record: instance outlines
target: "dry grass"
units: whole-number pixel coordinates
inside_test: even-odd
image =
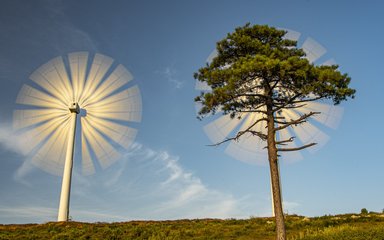
[[[135,221],[116,223],[94,223],[66,222],[62,223],[52,222],[42,224],[4,225],[0,225],[0,239],[118,239],[138,239],[159,240],[172,239],[176,240],[183,239],[239,239],[243,240],[260,239],[270,240],[275,239],[275,225],[272,218],[251,218],[243,220],[227,219],[228,220],[212,219],[186,220],[164,221]],[[333,239],[338,240],[347,239],[349,240],[384,239],[384,215],[380,214],[357,215],[347,214],[346,215],[328,216],[309,218],[294,215],[286,217],[286,224],[288,236],[288,240],[300,239],[305,240]]]

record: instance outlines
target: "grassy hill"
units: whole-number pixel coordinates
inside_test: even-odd
[[[229,220],[211,219],[187,220],[163,221],[135,221],[115,223],[50,222],[44,224],[0,225],[0,239],[111,239],[142,239],[159,240],[172,239],[176,240],[195,239],[240,239],[245,240],[258,239],[269,240],[275,239],[275,226],[273,218],[251,218],[244,220],[227,219]],[[295,215],[286,217],[286,225],[289,240],[293,239],[318,240],[322,239],[329,240],[368,240],[384,240],[384,214],[371,213],[369,214],[350,214],[309,218]]]

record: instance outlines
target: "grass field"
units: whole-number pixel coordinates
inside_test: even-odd
[[[275,239],[275,226],[273,218],[251,218],[243,220],[227,219],[228,220],[212,219],[186,220],[164,221],[135,221],[115,223],[50,222],[44,224],[0,225],[0,239],[107,239],[144,239],[157,240],[172,239],[176,240],[193,239],[238,239],[245,240],[262,239],[264,240]],[[384,214],[371,213],[369,214],[350,214],[309,218],[295,215],[286,216],[286,223],[288,240],[298,239],[309,240],[318,240],[322,239],[329,240],[384,240]]]

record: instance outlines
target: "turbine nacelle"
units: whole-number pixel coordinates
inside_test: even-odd
[[[74,112],[77,114],[81,113],[80,112],[80,108],[77,102],[72,102],[74,103],[70,103],[68,106],[71,113],[75,113]]]

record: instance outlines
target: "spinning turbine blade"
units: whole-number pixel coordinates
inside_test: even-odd
[[[95,128],[92,123],[89,122],[86,118],[82,118],[81,120],[84,133],[84,134],[86,141],[90,143],[90,147],[95,154],[98,160],[102,167],[102,168],[106,168],[107,167],[115,161],[120,156],[118,152]]]
[[[68,120],[68,116],[62,116],[64,117],[59,117],[51,120],[35,127],[24,132],[23,135],[23,141],[24,141],[22,145],[24,148],[26,152],[31,152],[38,145],[47,139],[60,125],[65,124],[66,124]]]
[[[217,50],[215,50],[217,49],[213,50],[207,58],[206,61],[207,63],[211,63],[212,61],[218,54]]]
[[[298,161],[303,159],[303,157],[300,151],[293,151],[289,152],[285,152],[284,155],[284,160],[290,162],[290,163]],[[293,135],[287,128],[280,130],[277,134],[278,141],[281,141],[290,139]],[[287,144],[280,147],[284,148],[296,148],[297,146],[295,142],[293,141],[292,142],[286,143]]]
[[[338,126],[340,122],[341,118],[343,114],[343,108],[334,105],[326,104],[318,102],[310,102],[305,106],[296,110],[303,113],[305,112],[309,112],[311,111],[315,112],[317,111],[322,113],[318,114],[317,114],[312,117],[311,118],[324,125],[330,128],[336,129]]]
[[[84,135],[84,133],[83,131],[81,136],[82,144],[82,173],[85,175],[90,175],[94,173],[95,171],[95,169],[94,164],[89,151],[89,147]]]
[[[53,109],[37,109],[35,110],[15,110],[14,113],[14,128],[18,129],[28,127],[60,117],[66,116],[66,112],[61,110]]]
[[[110,58],[106,56],[100,54],[96,54],[94,58],[93,62],[88,75],[83,92],[83,93],[78,101],[81,103],[85,101],[93,95],[95,90],[102,80],[109,69],[113,62],[113,59]]]
[[[286,141],[290,139],[292,139],[292,141],[288,142],[284,142],[284,144],[277,147],[286,148],[294,148],[298,147],[294,140],[295,136],[294,137],[293,129],[290,127],[287,128],[284,128],[278,131],[277,132],[276,140],[279,141]],[[302,156],[300,152],[294,151],[292,152],[288,152],[284,153],[284,159],[287,160],[301,160]],[[283,121],[289,120],[289,116],[282,111],[282,112],[277,113],[277,116],[283,120],[285,120]],[[284,125],[278,122],[277,127],[280,127]],[[286,154],[287,156],[289,153],[290,157],[286,158]],[[292,159],[293,156],[296,159]]]
[[[288,40],[298,41],[301,35],[302,34],[298,32],[290,29],[285,29],[283,28],[281,29],[287,31],[286,36],[285,34],[284,39],[290,39]]]
[[[195,88],[196,90],[205,91],[210,91],[212,90],[211,87],[210,88],[206,82],[204,82],[196,81]]]
[[[305,42],[303,43],[302,47],[304,51],[306,54],[306,58],[312,63],[314,62],[326,53],[326,49],[312,38],[307,38]]]
[[[304,126],[300,124],[296,126],[292,127],[292,129],[294,132],[295,137],[296,137],[300,140],[302,144],[308,144],[314,142],[320,143],[321,145],[328,141],[329,140],[329,136],[321,131],[321,130],[309,122],[306,122]],[[300,115],[295,111],[283,111],[282,114],[286,119],[292,119],[294,120],[300,118]]]
[[[115,120],[122,120],[136,122],[141,122],[141,99],[139,90],[137,86],[135,86],[128,89],[106,98],[96,103],[88,105],[87,110],[89,114],[95,117],[104,118]]]
[[[105,136],[109,138],[120,145],[121,146],[127,149],[131,144],[132,144],[137,132],[137,130],[111,121],[105,119],[101,119],[90,116],[86,118],[91,122],[93,127]]]
[[[210,86],[205,82],[196,81],[195,88],[196,90],[205,91],[210,91],[212,90]],[[215,50],[217,49],[213,50],[206,60],[206,61],[209,65],[212,61],[218,54],[217,50]]]
[[[64,63],[61,57],[58,57],[53,59],[39,68],[33,73],[31,74],[30,79],[35,82],[58,100],[65,104],[70,101],[72,101],[72,97],[71,90],[72,89],[71,84],[68,78],[67,72],[65,70]]]
[[[41,91],[27,85],[23,85],[17,97],[16,103],[21,104],[47,108],[54,109],[60,109],[64,110],[65,109],[65,105],[59,100],[58,100],[52,96],[45,93]]]
[[[141,122],[141,96],[138,86],[127,87],[127,85],[133,78],[131,73],[121,65],[112,68],[113,59],[97,53],[93,58],[86,52],[77,52],[68,54],[68,61],[64,61],[62,57],[57,57],[44,64],[31,74],[30,78],[33,82],[33,86],[23,85],[17,97],[16,102],[24,107],[14,111],[14,127],[22,137],[23,152],[28,153],[33,164],[50,173],[63,176],[58,221],[68,221],[69,197],[76,135],[80,136],[81,148],[78,155],[82,157],[82,173],[88,175],[93,174],[99,165],[104,169],[119,159],[123,155],[119,152],[130,147],[138,131],[128,125],[132,122]],[[77,122],[81,124],[79,128],[79,134],[75,134]],[[79,116],[81,121],[76,121]]]
[[[95,91],[87,100],[88,101],[81,102],[82,106],[86,107],[87,105],[98,101],[111,94],[121,87],[128,83],[129,81],[133,79],[133,78],[130,72],[121,65],[119,65],[111,74],[106,80],[101,83],[101,84]]]
[[[32,73],[30,77],[40,88],[27,85],[23,85],[18,95],[16,102],[29,108],[14,110],[14,128],[19,129],[25,137],[25,151],[41,156],[34,158],[34,162],[38,162],[40,167],[52,174],[62,174],[51,167],[40,166],[52,161],[56,164],[64,164],[63,159],[59,160],[59,154],[53,155],[48,153],[48,149],[53,149],[57,147],[48,142],[61,139],[57,133],[64,125],[68,127],[70,117],[69,104],[78,101],[80,107],[86,111],[85,115],[80,117],[83,131],[80,135],[82,139],[81,154],[83,158],[83,168],[85,173],[90,174],[96,172],[92,157],[94,153],[95,160],[99,161],[103,168],[108,166],[120,156],[115,147],[108,142],[112,141],[126,149],[133,143],[137,130],[114,121],[135,122],[141,122],[141,97],[139,88],[135,86],[129,88],[125,87],[133,78],[131,73],[121,65],[111,70],[113,59],[97,53],[92,60],[87,52],[77,52],[68,54],[68,66],[62,57],[57,57],[44,64]],[[92,61],[88,70],[88,61]],[[69,72],[71,79],[67,76]],[[62,147],[67,144],[63,142]],[[46,160],[36,160],[45,158]]]
[[[62,147],[66,144],[68,135],[67,132],[68,122],[64,123],[66,124],[61,124],[55,128],[50,136],[44,141],[43,145],[37,152],[32,159],[32,163],[46,171],[56,174],[61,174],[63,170],[63,165],[65,149]]]
[[[70,53],[68,56],[70,66],[71,76],[73,87],[73,98],[75,98],[71,101],[79,101],[80,97],[83,92],[86,74],[88,57],[88,53],[86,52],[80,52],[76,53]]]
[[[262,164],[266,162],[266,157],[265,159],[266,153],[264,147],[266,146],[265,142],[259,138],[248,132],[246,133],[235,142],[231,142],[228,146],[225,152],[237,159],[248,163],[257,164]],[[262,114],[247,114],[243,123],[239,130],[240,132],[246,130],[256,121],[260,118],[262,118]],[[265,134],[265,122],[260,122],[249,130],[257,131],[257,132]]]
[[[235,129],[238,124],[238,123],[235,119],[231,119],[229,115],[223,115],[210,123],[204,126],[204,130],[205,132],[213,143],[217,143],[225,140],[229,137],[231,132]]]
[[[250,133],[246,133],[246,134],[243,140],[242,139],[242,144],[244,148],[249,150],[253,149],[253,151],[261,153],[266,145],[264,141],[263,141],[259,138],[254,136]],[[258,120],[261,118],[263,118],[263,114],[258,113],[255,113],[251,114],[246,114],[248,115],[245,121],[242,125],[240,129],[240,131],[244,131],[247,129]],[[250,130],[258,132],[264,134],[266,134],[266,125],[264,121],[262,121],[257,124],[250,129]]]
[[[264,164],[266,161],[265,157],[265,153],[259,152],[245,148],[244,145],[244,140],[239,139],[239,142],[232,141],[227,147],[224,152],[233,158],[249,164]]]

